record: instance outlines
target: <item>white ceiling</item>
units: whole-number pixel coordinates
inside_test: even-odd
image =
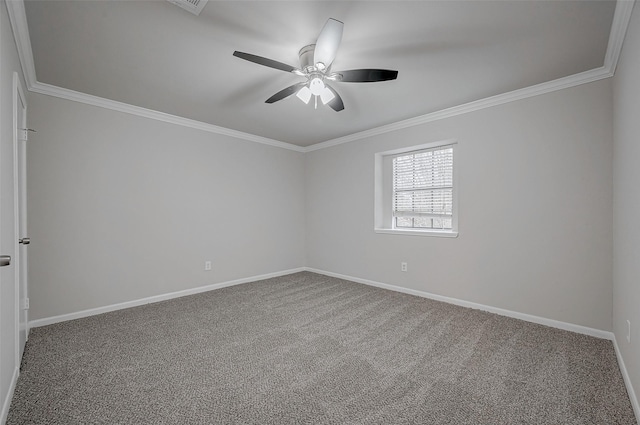
[[[42,1],[26,0],[25,6],[37,81],[64,88],[301,146],[307,146],[597,68],[604,64],[616,1],[279,1],[210,1],[197,17],[165,1]],[[333,83],[346,105],[341,113],[319,105],[317,110],[293,96],[271,105],[263,102],[273,94],[303,78],[236,58],[232,54],[236,49],[299,67],[298,49],[313,42],[329,16],[344,22],[343,40],[332,68],[336,71],[357,68],[382,68],[399,70],[398,80],[378,83]]]

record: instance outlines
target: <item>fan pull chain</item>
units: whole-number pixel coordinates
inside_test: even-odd
[[[317,100],[318,96],[314,96],[315,104],[315,109],[317,109],[317,102],[318,104]]]

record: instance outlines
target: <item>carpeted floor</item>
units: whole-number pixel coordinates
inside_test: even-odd
[[[456,424],[636,424],[611,342],[496,315],[305,272],[33,329],[24,354],[21,373],[8,416],[8,424]]]

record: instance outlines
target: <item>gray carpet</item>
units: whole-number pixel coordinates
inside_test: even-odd
[[[8,417],[8,424],[483,424],[636,424],[611,342],[482,312],[306,272],[227,288],[173,300],[33,329],[23,357],[22,369]]]

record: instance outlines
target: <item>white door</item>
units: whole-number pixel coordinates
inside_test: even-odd
[[[12,94],[9,90],[3,90],[0,103],[3,111],[0,115],[0,192],[0,236],[0,278],[0,423],[5,419],[11,398],[10,389],[17,378],[19,361],[18,356],[19,327],[18,320],[18,291],[15,266],[16,249],[18,244],[15,228],[16,223],[13,191],[15,171],[13,167],[15,159],[14,142],[12,138],[13,128],[11,121],[3,119],[12,116],[4,107],[11,108]],[[4,89],[6,78],[3,74],[0,80],[0,89]],[[5,70],[0,67],[1,72]]]
[[[27,277],[28,245],[30,241],[27,235],[27,221],[26,210],[27,206],[26,195],[26,145],[29,133],[26,117],[26,100],[18,75],[14,73],[14,190],[16,226],[16,234],[19,239],[16,251],[16,281],[18,288],[16,292],[18,298],[17,305],[19,335],[18,348],[18,363],[22,357],[23,352],[28,335],[28,306]]]

